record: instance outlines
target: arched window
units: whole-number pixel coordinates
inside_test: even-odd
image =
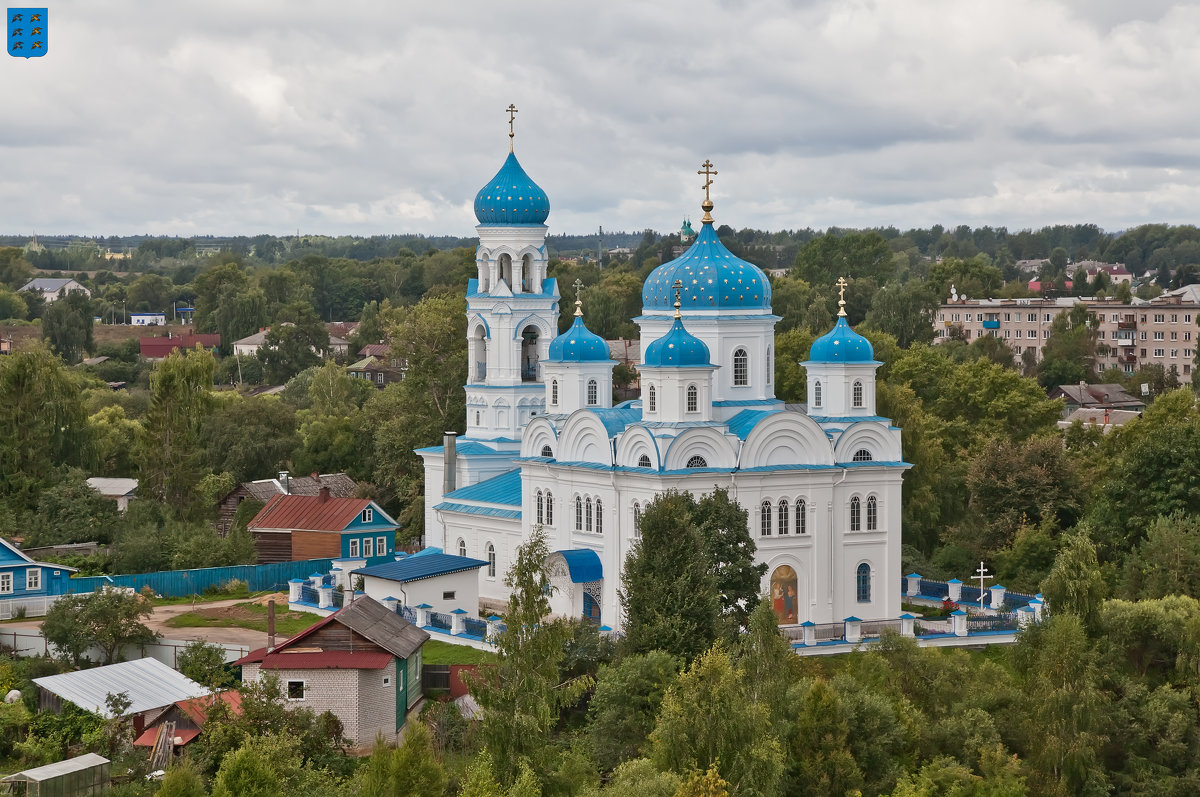
[[[467,553],[467,547],[464,539],[459,538],[457,543],[458,553],[459,557],[466,557]]]
[[[546,500],[546,525],[552,526],[554,522],[553,512],[554,508],[552,493],[548,490],[545,494]]]
[[[648,455],[644,454],[639,457],[638,463],[638,467],[648,468],[652,467],[651,461]]]
[[[648,389],[648,399],[647,403],[649,412],[656,412],[656,392],[655,388],[652,384]]]
[[[733,381],[734,386],[745,386],[749,384],[748,354],[744,348],[738,348],[733,355]]]
[[[583,502],[581,497],[577,496],[575,503],[575,531],[583,531]]]
[[[596,499],[596,523],[595,530],[597,534],[603,534],[603,509],[601,499]]]
[[[544,496],[541,490],[536,491],[536,516],[538,524],[544,524]]]
[[[635,501],[633,504],[633,519],[634,537],[640,537],[642,514],[641,507],[639,503]]]
[[[551,446],[547,445],[544,445],[541,450],[541,456],[547,458],[552,458],[553,454]]]
[[[595,406],[598,402],[598,388],[596,380],[592,379],[587,382],[587,402],[588,406]]]
[[[862,603],[867,603],[871,602],[871,568],[867,563],[863,563],[858,566],[856,576],[856,588],[857,602]]]
[[[770,501],[763,501],[761,505],[760,514],[760,532],[761,536],[771,536],[772,532],[772,506]]]
[[[585,506],[585,527],[586,531],[591,532],[593,531],[593,503],[590,497],[586,499]]]
[[[476,410],[475,417],[475,425],[477,426],[481,425],[481,412]]]
[[[869,450],[865,449],[859,449],[854,454],[852,458],[852,462],[868,462],[873,460],[873,456]]]
[[[489,578],[496,578],[496,553],[494,545],[489,542],[486,547],[487,559],[488,563],[487,574]]]
[[[779,501],[778,510],[778,533],[781,535],[787,535],[789,532],[789,505],[786,499]]]
[[[852,389],[852,406],[856,408],[860,408],[864,406],[863,384],[861,380],[855,380]]]
[[[873,531],[878,529],[878,520],[877,501],[875,496],[870,496],[867,501],[866,522],[866,530]]]
[[[703,468],[707,467],[707,462],[704,457],[696,455],[689,458],[686,464],[686,468]]]
[[[693,413],[698,411],[698,388],[694,385],[688,385],[686,393],[687,411]]]
[[[856,496],[851,499],[850,508],[850,517],[849,519],[850,531],[861,531],[861,503],[859,498]]]
[[[551,385],[551,406],[558,406],[559,396],[559,388],[557,380],[552,380]]]
[[[818,409],[822,407],[823,397],[823,391],[822,384],[819,380],[814,382],[813,393],[813,407]]]
[[[806,518],[806,502],[802,499],[797,500],[795,509],[796,513],[796,533],[802,535],[807,533]]]
[[[769,386],[772,382],[772,377],[774,361],[773,360],[772,346],[768,345],[766,353],[766,382]]]

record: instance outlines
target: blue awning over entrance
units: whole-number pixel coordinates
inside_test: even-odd
[[[584,583],[603,580],[601,561],[595,551],[588,549],[573,549],[569,550],[556,551],[555,553],[562,556],[567,565],[572,583]]]

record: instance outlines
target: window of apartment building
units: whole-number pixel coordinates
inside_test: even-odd
[[[1146,323],[1147,321],[1147,315],[1143,314],[1140,317],[1140,322],[1142,323]]]
[[[1004,332],[1004,338],[1007,339],[1010,337],[1010,330],[1005,329]]]
[[[1170,333],[1170,340],[1174,341],[1178,339],[1178,333],[1174,331],[1173,331],[1171,332]]]
[[[956,313],[955,313],[953,314],[952,315],[952,322],[959,322],[960,320],[960,314]]]
[[[1037,318],[1036,314],[1034,313],[1029,313],[1027,316],[1027,321],[1030,322],[1036,322]]]
[[[1047,340],[1050,336],[1050,331],[1051,330],[1047,329],[1043,331],[1043,338]]]
[[[965,321],[970,323],[973,319],[973,314],[971,313],[966,313],[965,316]]]
[[[1165,356],[1165,349],[1153,349],[1153,356],[1157,358],[1161,358]]]
[[[1171,314],[1170,319],[1171,323],[1177,323],[1178,321],[1178,315],[1176,314]]]
[[[1153,323],[1165,323],[1165,314],[1153,314]]]
[[[1143,340],[1147,340],[1147,335],[1149,334],[1145,331],[1141,331],[1139,334],[1139,339],[1145,341]]]
[[[1143,349],[1140,349],[1140,356],[1144,358],[1145,357],[1147,356],[1147,351],[1145,348],[1141,348]]]
[[[1010,321],[1010,313],[1004,313],[1004,321]]]
[[[1160,341],[1164,340],[1164,333],[1160,331],[1155,331],[1153,334],[1153,339],[1156,341]]]
[[[1183,351],[1183,355],[1185,358],[1189,358],[1193,357],[1194,351],[1190,349],[1185,348]]]
[[[1190,332],[1184,332],[1183,335],[1183,339],[1184,341],[1188,341],[1192,340],[1192,333]]]
[[[1186,323],[1190,323],[1192,319],[1191,314],[1185,314],[1184,317],[1184,322]]]
[[[941,322],[945,320],[945,314],[943,313],[939,313],[938,316],[938,321]]]
[[[1119,315],[1117,314],[1112,314],[1111,317],[1111,321],[1115,323],[1120,321],[1119,320]]]
[[[1178,356],[1178,349],[1171,349],[1170,352],[1170,357],[1173,358],[1177,358]]]
[[[1052,314],[1046,313],[1048,314],[1044,314],[1044,321],[1047,322],[1051,322],[1053,319]]]

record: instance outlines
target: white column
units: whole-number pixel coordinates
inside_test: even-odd
[[[845,641],[851,643],[860,643],[862,638],[861,631],[861,619],[853,616],[844,619],[845,627]]]
[[[299,602],[301,596],[301,589],[307,582],[303,579],[294,578],[289,581],[289,603]]]
[[[417,626],[422,627],[428,626],[429,624],[431,606],[427,604],[421,604],[415,608],[417,619]]]
[[[991,608],[995,610],[999,610],[1003,608],[1006,591],[1004,586],[996,585],[991,588]]]
[[[947,584],[949,592],[949,599],[956,603],[961,602],[962,588],[962,582],[957,579],[951,579]]]
[[[806,621],[801,624],[803,631],[803,644],[806,646],[813,646],[816,644],[815,639],[815,624],[811,621]]]
[[[910,638],[915,637],[915,616],[909,613],[905,613],[900,616],[901,624],[901,635]]]
[[[954,635],[962,637],[967,636],[967,613],[960,609],[951,613],[952,625]]]
[[[459,607],[451,611],[451,635],[458,635],[465,632],[465,627],[464,620],[467,612]]]
[[[332,608],[332,595],[333,587],[330,585],[322,585],[318,587],[319,599],[317,608]]]
[[[913,573],[906,576],[907,582],[907,587],[906,594],[909,596],[914,596],[919,594],[920,590],[920,583],[922,576],[916,573]]]

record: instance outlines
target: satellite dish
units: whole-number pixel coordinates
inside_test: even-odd
[[[1150,391],[1149,384],[1147,383],[1141,383],[1141,395],[1145,396],[1149,395]]]

